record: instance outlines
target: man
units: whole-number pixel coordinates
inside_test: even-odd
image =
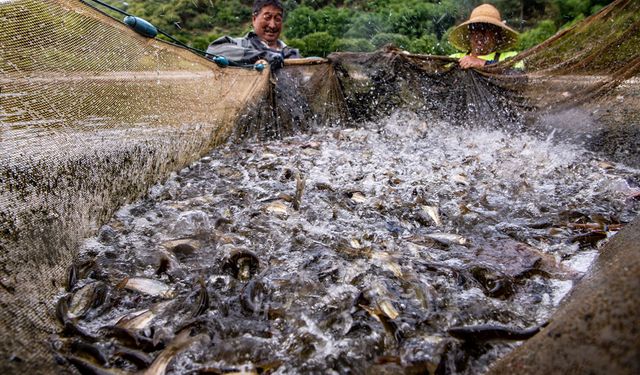
[[[281,32],[284,13],[284,8],[279,0],[256,0],[253,5],[253,15],[252,19],[253,31],[248,33],[244,38],[232,38],[228,36],[221,37],[210,44],[207,50],[207,56],[216,55],[223,56],[233,62],[240,64],[252,64],[264,59],[273,67],[281,67],[284,63],[284,59],[301,57],[298,50],[288,47],[279,37]]]
[[[498,10],[493,5],[483,4],[473,10],[468,21],[461,24],[454,29],[449,36],[449,41],[455,48],[465,52],[451,55],[451,57],[458,58],[460,67],[464,69],[479,68],[506,60],[518,54],[514,51],[508,51],[517,44],[518,35],[516,31],[505,25]],[[523,69],[524,65],[521,60],[513,66],[517,69]]]

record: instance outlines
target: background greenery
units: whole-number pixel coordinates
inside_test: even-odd
[[[304,56],[325,56],[334,51],[371,51],[390,43],[414,53],[433,54],[449,54],[455,51],[447,42],[447,36],[453,26],[467,19],[472,9],[481,3],[486,2],[496,5],[509,26],[522,32],[518,50],[523,50],[538,44],[562,29],[598,11],[612,0],[443,0],[439,1],[405,0],[281,0],[286,8],[284,31],[282,37],[288,44],[300,49]],[[251,30],[251,7],[254,0],[105,0],[110,3],[147,20],[178,39],[196,48],[205,49],[211,41],[222,35],[240,36]]]

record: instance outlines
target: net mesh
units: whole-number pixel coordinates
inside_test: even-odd
[[[0,230],[0,328],[4,333],[0,350],[6,360],[0,363],[4,374],[27,370],[37,373],[59,372],[47,345],[47,335],[59,331],[51,298],[64,287],[64,275],[79,243],[122,204],[145,193],[148,187],[199,157],[234,133],[238,136],[276,137],[313,128],[317,124],[372,120],[403,106],[427,117],[464,125],[485,124],[511,128],[517,131],[554,132],[585,143],[587,147],[634,166],[640,165],[638,125],[640,102],[637,79],[640,68],[640,1],[618,0],[598,14],[511,60],[481,72],[460,70],[450,58],[412,55],[390,48],[370,54],[340,53],[330,56],[330,65],[321,61],[293,64],[273,73],[236,69],[222,69],[191,53],[168,44],[141,37],[105,15],[73,0],[0,0]],[[525,73],[512,69],[517,60],[525,62]]]
[[[312,59],[308,61],[289,61],[286,69],[281,69],[273,73],[273,78],[265,95],[257,99],[255,103],[237,119],[235,133],[239,138],[256,137],[263,139],[278,137],[285,135],[308,130],[319,124],[329,123],[334,124],[345,123],[350,120],[349,113],[341,87],[332,65],[326,63],[325,59]]]
[[[268,74],[238,69],[223,70],[199,56],[170,45],[138,36],[123,25],[77,1],[53,0],[40,1],[14,0],[0,2],[0,213],[0,295],[0,330],[5,333],[0,343],[0,351],[12,359],[1,363],[3,367],[27,366],[42,373],[51,373],[54,365],[43,339],[57,329],[48,297],[59,291],[66,266],[71,262],[76,244],[123,203],[144,193],[149,186],[192,161],[228,137],[233,128],[233,120],[249,101],[267,87]]]

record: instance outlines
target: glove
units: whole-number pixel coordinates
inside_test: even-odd
[[[268,62],[273,69],[283,68],[284,64],[284,59],[281,52],[267,52],[265,57]]]

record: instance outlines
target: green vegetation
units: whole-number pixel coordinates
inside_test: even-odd
[[[300,49],[304,56],[325,56],[334,51],[346,51],[365,52],[391,44],[414,53],[431,54],[448,54],[454,52],[446,38],[451,28],[468,17],[470,11],[483,1],[471,0],[443,0],[437,1],[409,0],[281,0],[287,10],[283,38],[289,44]],[[147,20],[178,39],[199,49],[205,49],[209,42],[222,35],[240,36],[251,30],[251,0],[106,0],[110,3]],[[598,11],[612,0],[487,0],[498,7],[509,25],[522,33],[518,49],[523,50],[536,45],[554,34],[559,30]]]

